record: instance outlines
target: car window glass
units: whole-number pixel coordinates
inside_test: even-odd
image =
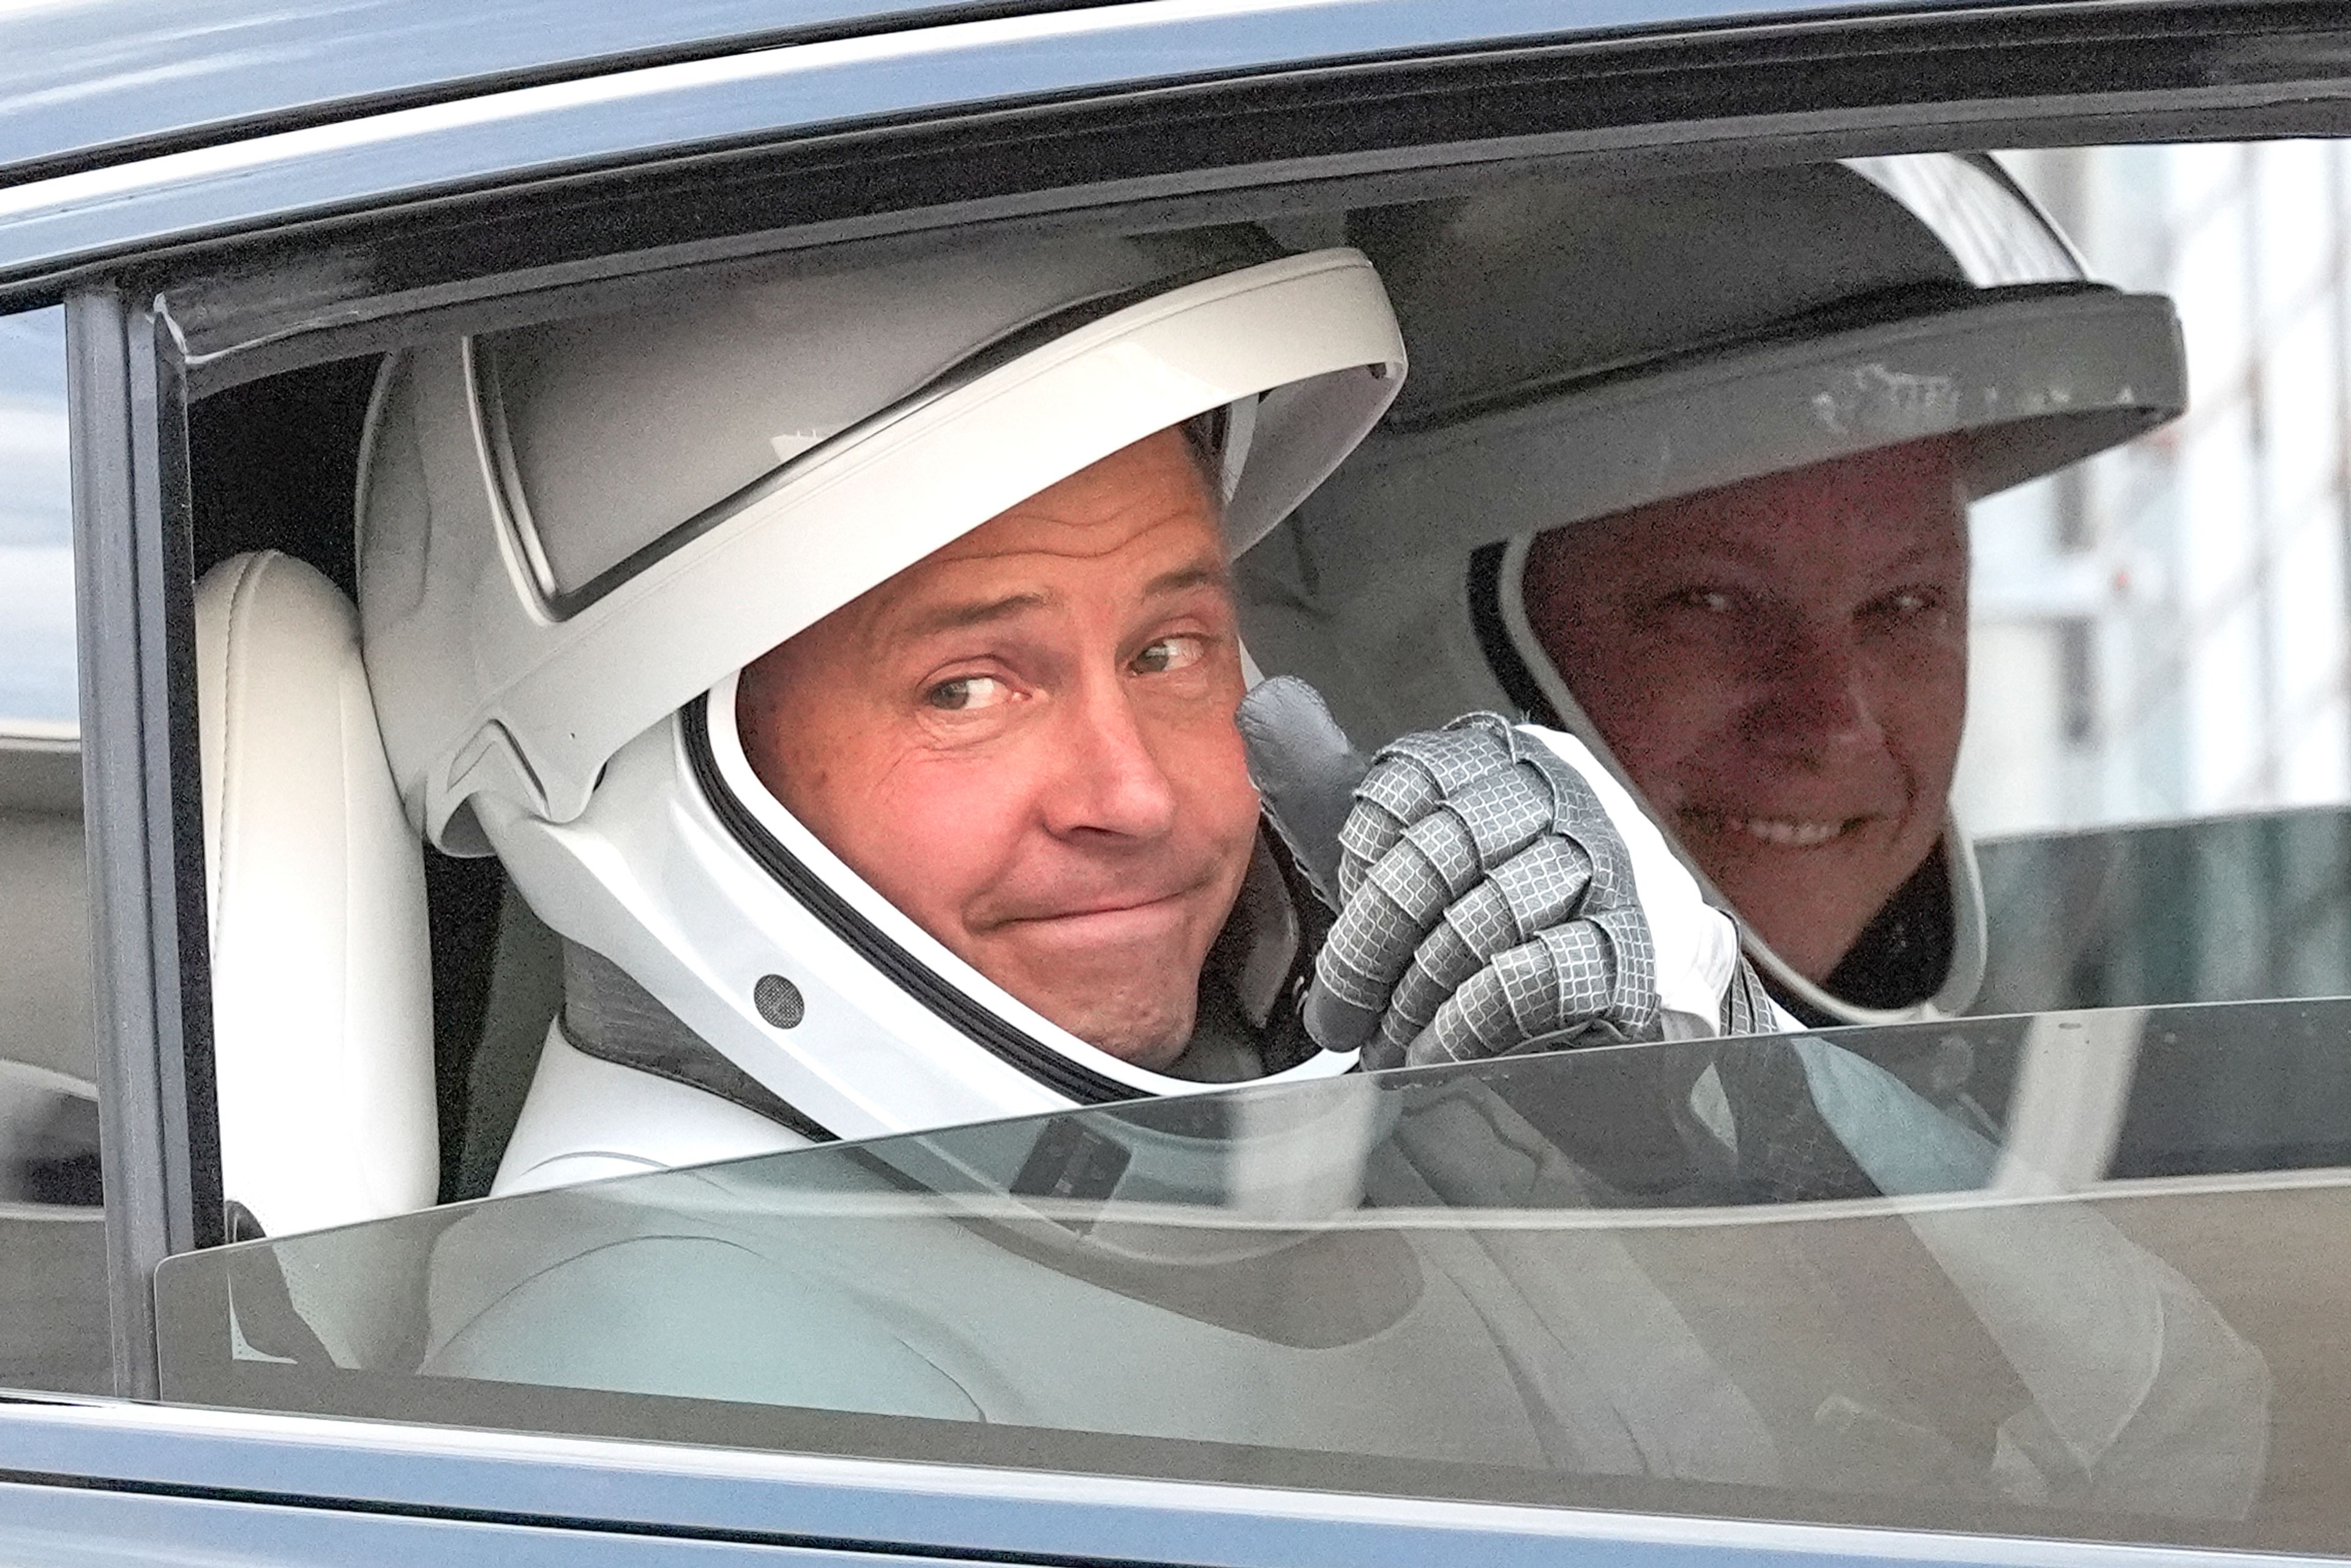
[[[2291,142],[1896,158],[1634,183],[1532,180],[1504,193],[1350,214],[1347,232],[1383,268],[1414,359],[1386,425],[1241,569],[1253,649],[1266,669],[1306,674],[1364,746],[1486,706],[1565,727],[1604,748],[1749,930],[1751,952],[1784,1003],[1814,1022],[2351,992],[2351,696],[2338,676],[2351,635],[2342,404],[2351,314],[2338,266],[2346,163],[2338,144]]]
[[[101,1391],[111,1388],[89,988],[86,879],[76,725],[75,638],[63,310],[48,309],[0,319],[0,1387]]]
[[[2351,561],[2346,561],[2346,364],[2351,362],[2351,299],[2338,259],[2351,204],[2351,166],[2340,143],[2304,142],[2045,151],[2004,158],[2079,246],[2094,275],[2175,299],[2185,333],[2190,396],[2186,416],[2147,438],[1977,507],[1970,722],[1954,799],[1980,840],[1997,949],[1988,1001],[2004,1007],[2331,993],[2351,989],[2351,694],[2340,677],[2351,633]]]
[[[168,1392],[200,1402],[918,1457],[1112,1470],[1970,1528],[2188,1541],[2332,1542],[2337,1521],[2304,1481],[2327,1444],[2321,1270],[2278,1279],[2261,1261],[2299,1226],[2325,1228],[2342,1166],[2339,1004],[2146,1007],[2351,991],[2351,942],[2319,843],[2336,808],[2055,820],[1981,803],[1975,780],[2028,795],[2052,735],[2031,728],[2081,668],[2000,652],[2041,628],[2014,585],[2051,581],[2043,487],[1979,503],[1971,551],[1962,501],[2115,447],[2130,462],[2191,430],[2197,296],[2169,277],[2093,283],[1998,162],[1951,157],[1599,182],[1552,175],[1412,205],[1327,212],[1214,245],[1362,247],[1400,304],[1414,370],[1380,437],[1237,563],[1241,629],[1256,668],[1312,680],[1364,749],[1482,706],[1573,729],[1586,667],[1547,688],[1525,668],[1534,533],[1635,507],[1656,452],[1700,453],[1719,490],[1741,453],[1826,430],[1843,458],[1898,451],[1837,493],[1824,527],[1882,540],[1890,493],[1923,498],[1918,546],[1780,591],[1730,549],[1722,577],[1665,584],[1619,650],[1669,619],[1737,680],[1770,674],[1765,741],[1821,730],[1839,747],[1886,717],[1852,695],[1850,670],[1925,625],[1933,656],[1895,672],[1950,754],[1965,711],[2011,724],[1970,733],[1955,828],[1896,754],[1863,789],[1755,803],[1649,793],[1671,831],[1744,835],[1760,852],[1834,857],[1881,818],[1924,829],[1886,894],[1844,912],[1928,984],[1806,1019],[1932,1019],[1859,1034],[1540,1055],[1465,1073],[1347,1080],[989,1125],[597,1185],[593,1178],[837,1136],[820,1058],[943,1064],[901,1126],[981,1121],[951,1081],[1013,1083],[1015,1109],[1134,1091],[1031,1026],[1036,1009],[876,888],[753,770],[733,676],[622,745],[576,830],[507,812],[511,864],[426,852],[413,923],[375,904],[404,1024],[352,1040],[399,1048],[398,1116],[381,1077],[260,1085],[349,1133],[315,1155],[223,1091],[225,1165],[266,1149],[276,1189],[246,1207],[276,1240],[172,1260],[162,1276]],[[507,580],[386,539],[422,519],[497,516],[547,421],[604,465],[567,476],[590,498],[674,455],[714,384],[657,353],[669,313],[527,324],[485,356],[420,323],[414,352],[257,377],[191,409],[199,621],[265,581],[369,669],[325,695],[416,704],[381,628],[415,569],[464,587]],[[1263,923],[1217,955],[1238,976],[1231,1034],[1294,1022],[1311,910],[1244,798],[1233,813]],[[311,1069],[345,1048],[287,1003],[283,952],[340,923],[286,916],[237,984],[215,949],[216,1061],[298,1039]],[[367,1216],[430,1201],[429,1130],[440,1138],[439,1198],[526,1195],[356,1226],[287,1205],[396,1145],[407,1183]],[[868,437],[863,403],[755,430],[720,490],[765,502],[809,452]],[[392,727],[367,782],[369,852],[413,870],[421,771]],[[344,906],[343,861],[268,861],[251,914]],[[1160,452],[1188,484],[1293,411],[1271,398]],[[1440,241],[1519,234],[1542,264],[1529,287],[1447,256]],[[913,813],[873,811],[862,824],[936,883],[956,867]],[[1693,395],[1726,350],[1750,355],[1763,394],[1721,411]],[[440,417],[470,398],[502,433],[504,469],[425,447],[490,427]],[[451,742],[475,779],[528,777],[491,727]],[[1560,395],[1587,398],[1591,439],[1529,441]],[[1004,682],[958,666],[920,695],[956,712]],[[1630,685],[1638,708],[1688,695],[1691,667],[1667,663]],[[710,871],[768,916],[713,918],[693,879]],[[1859,345],[1795,399],[1782,396],[1817,340]],[[590,415],[643,406],[673,419],[604,443]],[[480,630],[459,620],[402,633],[435,658]],[[649,367],[672,379],[643,404],[600,383]],[[457,812],[452,849],[498,849],[480,813]],[[740,321],[716,319],[712,342],[767,369]],[[1874,641],[1857,651],[1823,635],[1823,602]],[[421,505],[416,488],[455,477],[472,508]],[[1924,328],[1953,369],[1895,357]],[[1976,967],[1953,995],[1939,977],[1971,940]],[[1729,214],[1737,245],[1691,244]],[[977,792],[947,824],[977,838]]]
[[[2051,1534],[2341,1548],[2346,1526],[2325,1479],[2343,1437],[2333,1369],[2344,1320],[2331,1248],[2351,1089],[2335,1050],[2346,1003],[2089,1015],[2053,1029],[2009,1023],[1583,1051],[1109,1108],[634,1177],[172,1260],[159,1280],[167,1393],[207,1403],[666,1437],[764,1447],[1438,1495]],[[2192,1061],[2304,1091],[2214,1134],[2177,1113],[2200,1089]],[[1930,1101],[1879,1065],[1936,1048],[1970,1057]]]

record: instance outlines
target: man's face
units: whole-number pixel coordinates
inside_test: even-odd
[[[1244,685],[1217,514],[1180,433],[1169,430],[1124,449],[992,519],[773,650],[745,672],[737,717],[755,771],[778,798],[849,865],[946,946],[1040,1014],[1098,1047],[1146,1068],[1167,1066],[1190,1037],[1200,967],[1236,897],[1253,847],[1259,811],[1234,717]]]
[[[1654,808],[1672,821],[1700,866],[1774,951],[1811,979],[1823,978],[1938,839],[1965,712],[1967,550],[1964,504],[1949,444],[1938,440],[1885,449],[1560,528],[1540,538],[1528,557],[1524,603],[1531,625],[1577,699]]]

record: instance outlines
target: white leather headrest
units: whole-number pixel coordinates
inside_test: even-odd
[[[392,781],[360,656],[356,611],[317,570],[277,552],[235,556],[205,574],[195,601],[216,1082],[225,1197],[246,1205],[270,1235],[352,1222],[430,1206],[436,1197],[438,1168],[428,933],[422,853]]]

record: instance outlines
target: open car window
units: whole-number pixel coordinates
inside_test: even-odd
[[[1213,229],[1084,230],[1103,249],[1194,250],[1186,288],[1270,266],[1284,282],[1341,276],[1359,247],[1395,299],[1413,367],[1405,401],[1236,568],[1240,636],[1267,673],[1317,685],[1364,750],[1487,707],[1537,731],[1577,733],[1645,793],[1668,831],[1744,838],[1756,852],[1815,861],[1886,829],[1910,858],[1892,867],[1942,925],[1881,891],[1848,911],[1925,985],[1811,1009],[1792,961],[1737,1027],[1770,1029],[1782,1002],[1818,1032],[1511,1055],[1481,1067],[1345,1077],[1303,1045],[1168,1083],[1110,1056],[885,893],[774,788],[745,746],[737,680],[756,645],[655,695],[633,684],[672,649],[650,636],[573,683],[611,755],[564,753],[569,717],[534,716],[569,772],[571,817],[530,807],[529,727],[417,736],[487,712],[464,615],[401,617],[439,601],[486,611],[518,684],[557,662],[516,648],[633,612],[607,576],[703,572],[729,616],[772,578],[708,570],[726,529],[886,432],[912,444],[1033,333],[1121,330],[1131,278],[1090,275],[1064,298],[1009,292],[885,366],[883,336],[1029,231],[736,258],[708,273],[551,287],[517,300],[373,301],[342,356],[267,374],[218,342],[189,412],[222,1163],[235,1234],[270,1239],[171,1259],[157,1277],[171,1398],[244,1407],[1397,1493],[2118,1539],[2340,1547],[2327,1457],[2340,1451],[2332,1239],[2351,1096],[2338,1051],[2351,971],[2335,842],[2350,797],[2283,696],[2259,746],[2226,727],[2292,686],[2311,648],[2332,668],[2345,596],[2292,591],[2344,571],[2306,507],[2291,529],[2264,508],[2319,434],[2199,423],[2230,403],[2215,321],[2284,364],[2304,315],[2238,316],[2225,289],[2186,265],[2133,272],[2069,205],[2062,159],[1918,158],[1687,172],[1445,172]],[[1906,752],[1813,798],[1676,799],[1597,709],[1575,661],[1517,684],[1541,638],[1528,543],[1564,492],[1388,484],[1490,426],[1522,440],[1557,399],[1581,397],[1633,456],[1568,440],[1485,477],[1614,476],[1575,524],[1680,502],[1636,479],[1656,451],[1716,435],[1767,478],[1896,446],[1947,440],[1922,467],[1951,548],[1931,590],[1858,572],[1825,597],[1751,580],[1668,582],[1649,602],[1765,693],[1766,736],[1832,719],[1838,747],[1883,718],[1854,671],[1928,689],[1944,776]],[[743,324],[820,317],[700,308],[696,292],[813,280],[860,327],[841,407],[754,407],[778,357]],[[1212,949],[1250,988],[1232,986],[1224,1025],[1290,1024],[1318,936],[1244,800],[1236,898],[1273,888],[1249,939]],[[1203,483],[1277,444],[1296,387],[1389,380],[1392,358],[1293,367],[1151,433]],[[2254,791],[2091,796],[2077,763],[2119,778],[2149,758],[2278,754]],[[2194,571],[2220,544],[2271,563],[2219,632],[2181,641]],[[1708,316],[1758,248],[1808,246],[1833,287]],[[1607,271],[1618,291],[1531,286],[1522,297],[1445,251],[1519,225],[1535,281]],[[1936,680],[1833,643],[1816,612],[1873,635],[1930,621]],[[864,806],[866,837],[944,880],[936,820]],[[1518,305],[1614,298],[1625,309],[1552,322],[1567,367],[1520,357]],[[1751,428],[1681,395],[1736,355],[1755,373]],[[660,516],[564,568],[548,543],[574,517]],[[256,852],[274,830],[346,833],[345,862]],[[2105,695],[2214,689],[2118,728]],[[1401,494],[1415,502],[1394,549],[1352,508]],[[1653,707],[1698,689],[1670,659],[1631,685]],[[1740,888],[1682,838],[1686,867],[1747,921]],[[1885,254],[1848,267],[1845,231],[1820,216],[1860,214]],[[2060,433],[1991,462],[2022,405]],[[2156,184],[2114,153],[2102,199],[2116,204]],[[1312,1065],[1331,1076],[1199,1093],[1204,1083]],[[1834,526],[1860,538],[1886,516],[1865,486]],[[1959,367],[1947,380],[1895,357],[1928,340]],[[488,519],[458,543],[398,531]],[[1801,464],[1771,441],[1828,430]]]
[[[2351,988],[2342,902],[2351,746],[2346,739],[2342,371],[2350,338],[2338,269],[2344,151],[2327,142],[2029,151],[1978,159],[1895,159],[1637,183],[1531,179],[1514,192],[1349,216],[1395,294],[1415,362],[1396,413],[1244,573],[1261,658],[1309,674],[1364,746],[1485,706],[1568,729],[1604,751],[1730,908],[1781,997],[1814,1023],[2341,993]],[[1442,528],[1475,548],[1418,549],[1422,571],[1364,568],[1373,538]]]
[[[2241,556],[2277,521],[2258,503],[2314,459],[2283,440],[2247,444],[2220,365],[2309,313],[2247,317],[2210,269],[2125,265],[2149,207],[2205,199],[2153,181],[2124,152],[1936,155],[1638,176],[1567,169],[1441,171],[1397,190],[1333,187],[1322,210],[1126,235],[1100,221],[1105,249],[1133,246],[1156,257],[1134,276],[1358,249],[1394,303],[1411,367],[1380,425],[1289,518],[1235,561],[1238,628],[1257,669],[1312,683],[1364,752],[1479,708],[1577,732],[1645,798],[1712,897],[1743,919],[1757,963],[1829,922],[1813,906],[1840,898],[1846,929],[1813,957],[1838,964],[1838,943],[1899,959],[1887,985],[1831,988],[1851,1008],[1807,1010],[1795,967],[1766,975],[1809,1023],[1982,1015],[2100,1004],[2142,1005],[2351,991],[2351,953],[2326,870],[2342,807],[2314,804],[2330,786],[2234,806],[2180,792],[2136,811],[2053,817],[2032,801],[2076,776],[2086,747],[2177,763],[2243,749],[2221,731],[2258,706],[2229,683],[2309,685],[2296,661],[2253,654],[2335,635],[2343,601],[2288,587],[2330,570],[2322,529],[2304,517],[2291,536],[2312,560],[2237,594],[2235,618],[2191,649],[2164,628],[2199,623],[2178,597],[2227,540]],[[659,1093],[753,1080],[824,1132],[861,1136],[896,1124],[865,1108],[918,1100],[946,1122],[1008,1114],[1071,1086],[1085,1102],[1169,1088],[1059,1030],[888,897],[874,862],[903,851],[904,878],[940,873],[898,810],[857,806],[824,835],[768,821],[782,805],[723,710],[697,695],[716,666],[651,691],[668,649],[695,640],[631,631],[632,653],[593,677],[571,675],[576,712],[540,714],[525,749],[596,723],[600,768],[622,728],[641,766],[592,772],[564,762],[573,793],[590,777],[611,799],[604,824],[665,792],[720,802],[692,849],[636,847],[564,873],[516,836],[541,818],[531,756],[507,754],[496,727],[457,733],[493,698],[464,684],[564,669],[561,641],[628,597],[522,606],[493,627],[469,584],[504,580],[490,556],[445,571],[429,614],[417,583],[378,581],[371,594],[352,504],[386,518],[508,515],[550,543],[591,515],[635,517],[646,538],[601,541],[598,574],[683,561],[892,401],[939,392],[1059,317],[1025,294],[998,321],[956,320],[954,349],[883,368],[863,352],[872,387],[839,385],[842,407],[759,406],[771,354],[742,348],[767,302],[830,277],[824,311],[903,285],[946,311],[1008,248],[1061,242],[981,233],[681,270],[406,319],[387,301],[365,352],[245,380],[232,333],[239,318],[193,283],[179,303],[208,350],[188,416],[200,631],[299,579],[349,608],[335,657],[355,657],[381,708],[394,777],[361,791],[278,785],[325,779],[317,768],[244,767],[253,821],[284,823],[371,797],[371,822],[350,841],[408,860],[405,837],[429,831],[422,887],[369,905],[429,949],[432,993],[395,983],[358,1009],[399,1022],[352,1049],[393,1051],[400,1102],[341,1094],[364,1079],[323,1066],[308,1019],[344,1005],[298,998],[282,960],[288,942],[320,943],[305,981],[338,974],[344,889],[293,877],[255,839],[225,832],[226,915],[212,936],[228,1196],[270,1233],[548,1180],[688,1163],[810,1134],[756,1108],[725,1146],[632,1146],[612,1128],[575,1148],[568,1134],[522,1138],[535,1089],[568,1062],[575,1088],[606,1065]],[[1544,654],[1558,691],[1518,681],[1541,642],[1532,567],[1510,553],[1563,517],[1562,531],[1603,538],[1609,507],[1835,452],[1865,455],[1966,403],[1949,433],[1998,458],[1965,473],[1933,612],[1945,622],[1934,682],[1861,647],[1831,648],[1787,603],[1811,614],[1831,601],[1854,627],[1928,601],[1908,580],[1745,593],[1769,610],[1709,653],[1731,668],[1703,681],[1681,653],[1625,662],[1635,712],[1658,712],[1693,693],[1730,693],[1682,748],[1711,788],[1746,769],[1770,788],[1711,795],[1646,768],[1638,740],[1599,710],[1587,661]],[[1012,1064],[982,1103],[943,1078],[909,1096],[901,1066],[851,1048],[844,1008],[891,1007],[914,974],[926,1017],[876,1025],[924,1058],[970,1043]],[[1894,736],[1854,748],[1861,766],[1759,774],[1732,732],[1793,735],[1841,706]],[[387,429],[424,431],[406,387],[471,402],[505,455],[401,462]],[[801,887],[837,896],[812,905],[827,935],[781,943],[756,970],[711,985],[681,946],[797,929]],[[2149,152],[2199,191],[2237,191],[2226,171],[2313,175],[2309,148]],[[2064,716],[2104,693],[2179,691],[2166,672],[2188,659],[2214,689],[2086,737]],[[331,1194],[318,1176],[327,1151],[398,1143],[396,1173]],[[459,795],[503,773],[518,806],[501,856]],[[1200,1053],[1210,1079],[1296,1064],[1295,1037],[1250,1052]],[[501,499],[437,493],[421,507],[401,475],[492,474]],[[205,768],[216,780],[267,730],[227,721]],[[1784,923],[1726,869],[1773,862]],[[733,624],[743,601],[679,599],[681,624]],[[2129,506],[2068,523],[2050,510],[2067,496],[2124,496]],[[693,330],[664,336],[685,302],[745,290]],[[1637,481],[1696,441],[1708,463],[1642,490]],[[1594,565],[1670,554],[1628,536],[1595,549]],[[1804,882],[1866,853],[1860,894]],[[743,862],[721,886],[643,869]],[[1726,366],[1749,389],[1721,403],[1687,394]],[[777,1026],[758,988],[772,974],[802,1023]],[[2128,580],[2078,602],[2047,601],[2048,584]],[[665,421],[593,425],[595,409],[663,407]],[[304,711],[265,681],[243,693],[271,716]],[[1667,601],[1709,605],[1723,583],[1666,584]],[[2230,497],[2210,476],[2254,464],[2262,483]],[[286,1136],[285,1106],[311,1107],[316,1146]],[[677,716],[669,760],[653,757],[658,711]],[[1876,686],[1821,698],[1876,658]],[[1219,438],[1263,455],[1278,445],[1268,429]],[[411,539],[380,559],[459,559]],[[735,904],[743,888],[776,881],[774,907]],[[290,653],[241,670],[325,670]],[[2276,347],[2276,374],[2323,371]],[[248,280],[228,298],[250,311],[263,289]],[[2086,633],[2076,612],[2096,604],[2106,631]],[[2273,194],[2261,213],[2316,210]],[[585,840],[567,833],[547,845],[559,860]],[[401,966],[352,967],[352,977],[413,974]]]
[[[2313,1002],[2009,1024],[1604,1050],[1075,1113],[627,1178],[172,1259],[159,1276],[166,1396],[197,1403],[1108,1472],[1754,1517],[1855,1521],[2120,1540],[2342,1546],[2326,1459],[2340,1445],[2338,1238],[2351,1081],[2335,1047],[2351,1007]],[[2187,1058],[2297,1092],[2262,1115],[2211,1116]],[[1940,1103],[1906,1089],[1879,1061],[1928,1050],[1946,1061]]]

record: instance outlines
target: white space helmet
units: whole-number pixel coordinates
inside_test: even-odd
[[[735,730],[737,673],[779,643],[1003,510],[1152,433],[1196,420],[1220,449],[1227,539],[1237,553],[1277,524],[1374,423],[1402,380],[1403,349],[1380,283],[1364,256],[1344,248],[1282,257],[1259,240],[1179,237],[1032,244],[847,269],[800,268],[680,293],[647,309],[444,342],[402,354],[385,368],[371,409],[358,502],[360,599],[367,664],[396,781],[417,827],[452,853],[496,852],[533,909],[573,945],[573,980],[601,987],[623,1010],[652,999],[748,1082],[735,1097],[811,1132],[852,1138],[1203,1087],[1128,1064],[1052,1025],[956,957],[846,867],[756,779]],[[1343,1071],[1349,1060],[1322,1052],[1283,1069],[1303,1078]]]
[[[1928,436],[1954,436],[1963,484],[1974,498],[2046,474],[2169,420],[2186,406],[2184,350],[2171,302],[2091,283],[2061,232],[1989,159],[1938,154],[1639,183],[1526,184],[1467,199],[1353,214],[1347,233],[1381,267],[1414,357],[1413,379],[1378,430],[1310,504],[1246,562],[1244,624],[1265,667],[1297,671],[1322,688],[1350,729],[1374,737],[1422,727],[1465,706],[1500,700],[1577,731],[1605,758],[1608,749],[1526,622],[1520,575],[1530,541],[1545,529]],[[1886,960],[1874,994],[1814,986],[1750,936],[1750,952],[1784,997],[1823,1020],[1888,1022],[1964,1010],[1981,979],[1983,915],[1971,850],[1957,821],[1948,821],[1941,847],[1857,946]]]

